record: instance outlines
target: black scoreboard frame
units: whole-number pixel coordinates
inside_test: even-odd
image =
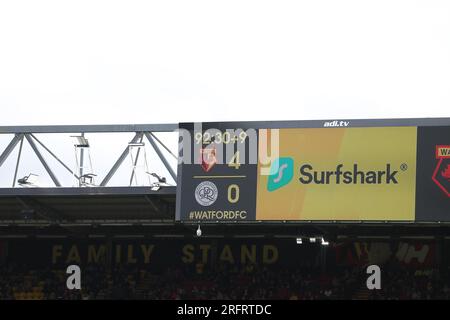
[[[200,122],[203,127],[221,130],[232,129],[241,129],[245,130],[250,128],[257,129],[316,128],[323,128],[321,129],[333,128],[398,127],[415,127],[419,128],[434,127],[447,127],[450,131],[450,118],[446,117],[438,118],[402,118],[380,119],[339,119],[317,120],[296,120],[274,121],[248,121],[206,122]],[[243,221],[203,220],[186,220],[181,218],[181,205],[183,189],[182,181],[183,173],[183,166],[180,162],[178,165],[177,178],[176,204],[175,221],[179,223],[192,224],[265,224],[282,223],[303,225],[306,224],[320,224],[324,225],[333,224],[341,225],[356,224],[372,225],[387,224],[418,225],[441,224],[450,225],[450,209],[448,212],[449,219],[445,220],[434,218],[430,220],[423,219],[418,222],[417,218],[413,221],[371,221],[341,220],[337,221],[331,220],[247,220]],[[187,129],[193,127],[194,122],[187,122],[183,123],[179,123],[179,129]],[[450,207],[450,195],[449,197],[449,209]],[[447,143],[450,144],[450,137]]]

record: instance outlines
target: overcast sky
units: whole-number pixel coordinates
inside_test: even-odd
[[[0,1],[0,125],[90,123],[147,123],[216,120],[243,120],[420,117],[450,116],[450,1],[278,1],[212,1],[110,1],[15,1]]]
[[[55,124],[170,123],[186,121],[328,119],[414,117],[450,117],[450,0],[367,1],[262,1],[231,0],[225,1],[127,1],[44,1],[0,0],[0,125]],[[122,146],[108,160],[96,158],[97,167],[107,168]],[[14,164],[12,159],[3,169],[10,173]],[[21,169],[23,175],[32,170],[28,167]],[[7,139],[2,137],[0,147],[6,145]]]

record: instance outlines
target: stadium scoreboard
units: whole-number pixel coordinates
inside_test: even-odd
[[[450,221],[450,119],[401,119],[397,120],[361,120],[201,123],[180,123],[180,160],[178,172],[176,219],[180,221],[234,222],[239,221],[336,221],[427,222]]]

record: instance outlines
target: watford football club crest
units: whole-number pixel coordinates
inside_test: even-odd
[[[450,198],[450,145],[440,145],[436,147],[436,158],[438,161],[432,179],[441,190]]]
[[[215,148],[206,148],[200,150],[201,154],[201,158],[202,160],[201,165],[203,169],[205,172],[209,172],[214,166],[217,163],[216,150]]]

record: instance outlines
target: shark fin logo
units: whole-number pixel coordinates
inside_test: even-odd
[[[450,145],[437,145],[436,148],[436,158],[438,161],[437,165],[433,174],[432,179],[437,186],[450,198]]]
[[[270,192],[274,191],[288,184],[293,179],[294,171],[294,162],[292,158],[288,157],[283,157],[275,159],[271,166],[270,173],[268,180],[267,190]]]

